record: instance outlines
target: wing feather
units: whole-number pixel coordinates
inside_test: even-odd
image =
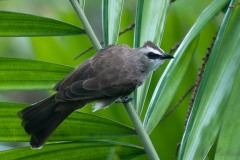
[[[135,89],[137,85],[136,81],[131,81],[131,77],[128,76],[132,74],[126,65],[122,55],[125,52],[120,50],[117,54],[114,51],[114,46],[111,46],[103,50],[91,58],[87,60],[79,66],[63,80],[56,85],[55,88],[58,92],[56,96],[56,100],[62,101],[67,100],[76,100],[99,99],[113,97],[118,97],[122,95],[126,95],[131,93]]]

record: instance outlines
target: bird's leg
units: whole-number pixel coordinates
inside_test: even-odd
[[[133,98],[132,98],[128,96],[123,96],[119,98],[115,103],[126,103],[130,102]]]

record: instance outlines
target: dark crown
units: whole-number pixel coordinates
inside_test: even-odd
[[[144,47],[147,47],[148,46],[154,49],[160,51],[158,52],[162,53],[164,52],[160,49],[158,49],[160,48],[153,43],[154,42],[149,41],[145,42],[146,43],[142,46]]]

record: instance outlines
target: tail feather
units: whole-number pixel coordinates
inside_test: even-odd
[[[46,127],[52,120],[55,116],[59,116],[59,119],[61,115],[58,114],[60,113],[53,111],[60,105],[58,104],[51,104],[47,106],[47,109],[40,110],[39,112],[31,113],[31,115],[35,115],[30,118],[26,119],[23,119],[22,125],[27,133],[32,134],[33,134]]]
[[[56,114],[52,117],[48,119],[47,119],[44,121],[49,123],[48,124],[44,124],[41,128],[39,131],[39,129],[34,132],[36,133],[33,133],[30,140],[30,144],[32,148],[41,148],[42,146],[46,141],[53,131],[62,123],[65,118],[67,118],[70,113],[69,114],[59,115],[61,114]]]
[[[22,125],[27,133],[31,135],[30,144],[32,148],[41,148],[44,144],[48,138],[57,127],[71,114],[74,110],[78,108],[76,102],[57,102],[53,99],[55,99],[55,95],[52,96],[40,102],[34,104],[24,109],[18,113],[19,116],[22,120]],[[80,103],[82,108],[85,104],[86,103]]]
[[[24,109],[20,112],[18,112],[18,114],[21,118],[22,117],[21,115],[31,115],[30,112],[32,113],[33,112],[39,112],[37,111],[42,110],[42,107],[45,107],[51,102],[55,102],[54,99],[55,99],[55,95],[52,95],[52,96],[45,99],[41,101],[31,105],[31,107],[28,107]],[[28,118],[29,117],[25,116],[24,118]],[[41,107],[39,107],[40,105]]]

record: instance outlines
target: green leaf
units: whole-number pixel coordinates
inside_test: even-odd
[[[239,114],[240,116],[240,106],[239,108],[240,100],[239,96],[240,94],[240,67],[238,69],[238,73],[236,74],[236,78],[233,86],[232,89],[229,102],[227,104],[225,109],[226,111],[223,124],[221,128],[220,133],[218,140],[217,148],[215,154],[215,159],[222,159],[235,160],[239,158],[240,143],[239,143],[240,123]],[[238,11],[238,15],[240,14]],[[238,50],[239,52],[239,47]]]
[[[84,30],[68,23],[48,18],[31,15],[27,14],[19,13],[12,12],[0,11],[0,36],[9,37],[23,37],[44,36],[60,36],[73,35],[77,35],[85,33]]]
[[[105,46],[109,45],[110,44],[117,44],[121,21],[122,10],[124,2],[123,0],[104,0],[103,3],[103,26],[104,40]]]
[[[169,64],[165,71],[158,82],[158,83],[155,89],[145,116],[144,121],[144,126],[150,134],[152,131],[159,122],[164,114],[168,108],[178,89],[183,79],[193,57],[198,43],[199,37],[196,37],[194,41],[189,45],[184,54],[180,57],[181,56],[176,56]]]
[[[230,0],[214,0],[201,14],[197,20],[191,28],[187,34],[184,38],[181,44],[177,50],[175,55],[181,56],[185,50],[191,42],[202,30],[219,12],[223,9]]]
[[[139,0],[137,9],[136,26],[134,44],[135,48],[136,47],[142,46],[146,41],[150,40],[156,44],[160,44],[162,38],[165,22],[167,11],[170,1],[168,0],[150,0],[146,1],[142,0]],[[140,116],[144,104],[148,90],[151,80],[151,74],[150,76],[143,85],[139,87],[135,93],[134,98],[135,102],[134,103],[135,108]]]
[[[170,62],[164,72],[161,78],[162,79],[169,79],[166,77],[167,78],[163,78],[163,76],[169,76],[170,71],[168,70],[172,70],[172,65],[176,65],[174,61],[177,61],[178,58],[176,57],[182,57],[186,49],[193,40],[197,36],[210,20],[214,18],[219,11],[225,6],[228,1],[229,0],[215,0],[204,10],[192,27],[187,34],[183,40],[181,44],[174,55],[175,59]],[[154,116],[155,117],[151,118],[151,113],[156,115],[159,113],[157,112],[155,113],[153,112],[155,103],[158,97],[154,96],[152,96],[156,98],[156,100],[152,99],[152,106],[151,108],[149,107],[146,115],[144,121],[145,128],[147,129],[149,133],[152,131],[157,124],[161,118],[161,115],[158,116],[160,117]],[[175,71],[175,72],[179,71],[180,70],[176,67],[174,67],[177,71]],[[163,87],[166,82],[164,82],[164,84],[162,84]],[[165,91],[165,95],[166,93],[168,95],[167,91]],[[160,101],[164,101],[162,98]],[[169,106],[163,106],[164,108]],[[169,92],[172,90],[170,89],[168,91]],[[150,121],[149,118],[150,118],[152,119]],[[167,82],[167,83],[171,83],[169,82]],[[157,92],[156,90],[155,94]]]
[[[144,4],[144,0],[138,0],[137,9],[137,13],[135,21],[135,25],[134,36],[134,46],[135,48],[140,47],[140,39],[142,22],[143,10]]]
[[[107,119],[101,117],[83,113],[75,112],[69,116],[56,130],[50,138],[49,141],[76,141],[82,139],[89,139],[110,138],[116,138],[136,135],[135,131],[131,128],[120,123]],[[25,107],[29,105],[25,104],[10,103],[0,102],[0,141],[8,142],[11,141],[29,141],[29,136],[25,132],[21,125],[21,120],[17,117],[16,113]]]
[[[5,58],[1,57],[0,60],[0,90],[25,90],[46,89],[50,89],[59,81],[66,76],[69,72],[73,70],[73,67],[56,64],[44,62],[33,60],[20,59],[14,58]]]
[[[26,160],[31,159],[55,159],[62,160],[69,159],[92,160],[97,160],[97,159],[101,160],[106,159],[108,154],[112,147],[116,148],[115,149],[115,154],[114,158],[115,160],[122,159],[128,160],[139,156],[144,155],[144,150],[141,148],[137,146],[118,142],[108,141],[80,141],[76,142],[68,142],[46,145],[40,150],[33,150],[28,147],[20,148],[6,151],[0,152],[0,157],[3,159],[22,159]]]
[[[162,37],[164,29],[167,12],[169,6],[170,0],[160,0],[162,1],[156,0],[145,0],[144,3],[142,11],[139,11],[141,12],[136,14],[142,14],[141,18],[141,24],[135,24],[137,25],[141,25],[140,38],[139,45],[142,46],[146,41],[150,40],[156,44],[160,44]],[[153,15],[154,13],[154,17]]]
[[[234,10],[235,12],[231,15],[232,9],[229,8],[225,16],[210,57],[205,71],[200,86],[197,96],[194,103],[194,106],[189,119],[186,131],[185,131],[180,150],[179,159],[204,159],[208,153],[212,146],[216,140],[220,130],[224,121],[224,116],[227,110],[232,108],[232,105],[230,108],[229,102],[235,94],[238,94],[235,89],[233,92],[234,83],[238,81],[240,65],[239,63],[240,59],[239,49],[240,37],[238,33],[240,28],[240,23],[238,19],[239,14],[239,10]],[[239,106],[239,103],[234,104]],[[234,2],[232,0],[231,6]]]

